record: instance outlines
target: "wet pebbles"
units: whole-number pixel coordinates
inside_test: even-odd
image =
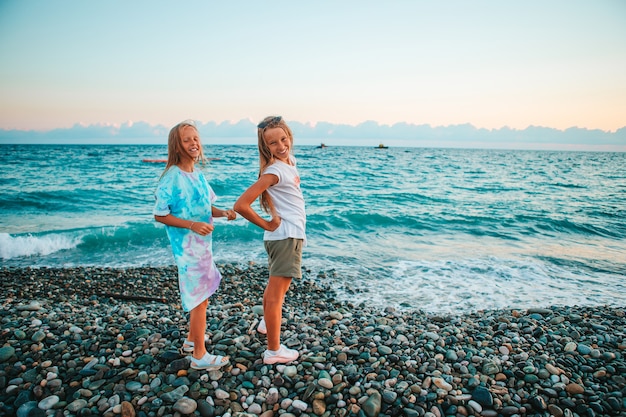
[[[218,293],[211,298],[207,316],[210,351],[231,356],[231,365],[218,371],[200,372],[189,369],[189,360],[177,353],[186,335],[187,318],[180,308],[175,268],[150,268],[0,269],[1,292],[0,373],[0,415],[17,416],[187,416],[426,416],[616,416],[626,414],[625,307],[556,307],[543,309],[490,311],[458,316],[438,316],[417,311],[381,310],[337,300],[325,277],[307,277],[292,284],[284,310],[283,343],[300,351],[301,359],[289,365],[263,366],[260,355],[265,348],[265,336],[255,333],[267,271],[265,267],[221,265],[224,279]]]

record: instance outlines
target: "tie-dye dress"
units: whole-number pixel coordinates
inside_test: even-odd
[[[212,250],[212,234],[202,236],[188,229],[166,226],[167,233],[178,269],[181,300],[184,311],[190,311],[212,295],[217,289],[221,280],[221,275],[213,259]],[[169,214],[182,219],[198,222],[213,223],[211,205],[217,198],[203,174],[197,169],[190,173],[183,171],[176,166],[171,166],[159,181],[155,193],[156,203],[153,211],[153,215],[164,216]]]

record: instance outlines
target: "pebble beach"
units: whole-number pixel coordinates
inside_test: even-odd
[[[288,365],[263,365],[261,358],[266,338],[255,330],[262,313],[261,300],[268,273],[264,265],[218,265],[224,276],[219,291],[210,298],[207,316],[210,353],[229,355],[231,364],[217,371],[197,371],[189,368],[189,360],[178,352],[187,332],[187,317],[180,306],[175,268],[0,268],[1,291],[0,372],[0,415],[13,416],[331,416],[433,416],[626,416],[626,306],[582,307],[551,307],[522,310],[483,311],[460,315],[433,315],[421,311],[374,308],[339,300],[331,288],[332,272],[312,276],[306,271],[302,280],[294,280],[285,303],[281,342],[300,352],[300,359]]]

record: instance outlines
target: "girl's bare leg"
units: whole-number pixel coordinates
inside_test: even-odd
[[[267,344],[268,350],[277,351],[280,347],[280,332],[282,317],[282,309],[285,296],[291,283],[291,277],[282,277],[270,276],[269,281],[264,292],[263,301],[264,317],[267,329]]]
[[[206,313],[208,302],[208,300],[206,300],[191,310],[190,315],[189,333],[188,340],[194,343],[194,348],[193,357],[200,360],[206,353],[205,341],[206,325]]]

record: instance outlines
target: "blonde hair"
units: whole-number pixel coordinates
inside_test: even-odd
[[[281,116],[268,116],[261,121],[257,126],[259,157],[259,177],[261,176],[266,168],[274,163],[274,158],[265,141],[264,132],[270,128],[281,128],[288,135],[290,142],[290,153],[293,153],[293,133]],[[260,203],[263,210],[267,213],[274,214],[274,208],[273,203],[269,194],[266,189],[260,196]]]
[[[177,124],[170,130],[168,140],[168,157],[166,166],[162,175],[163,176],[171,166],[180,164],[181,158],[181,154],[185,153],[185,152],[182,146],[181,132],[184,127],[191,127],[198,131],[194,121],[190,120],[186,120]],[[199,155],[194,162],[199,162],[203,164],[205,161],[202,144],[199,141]]]

